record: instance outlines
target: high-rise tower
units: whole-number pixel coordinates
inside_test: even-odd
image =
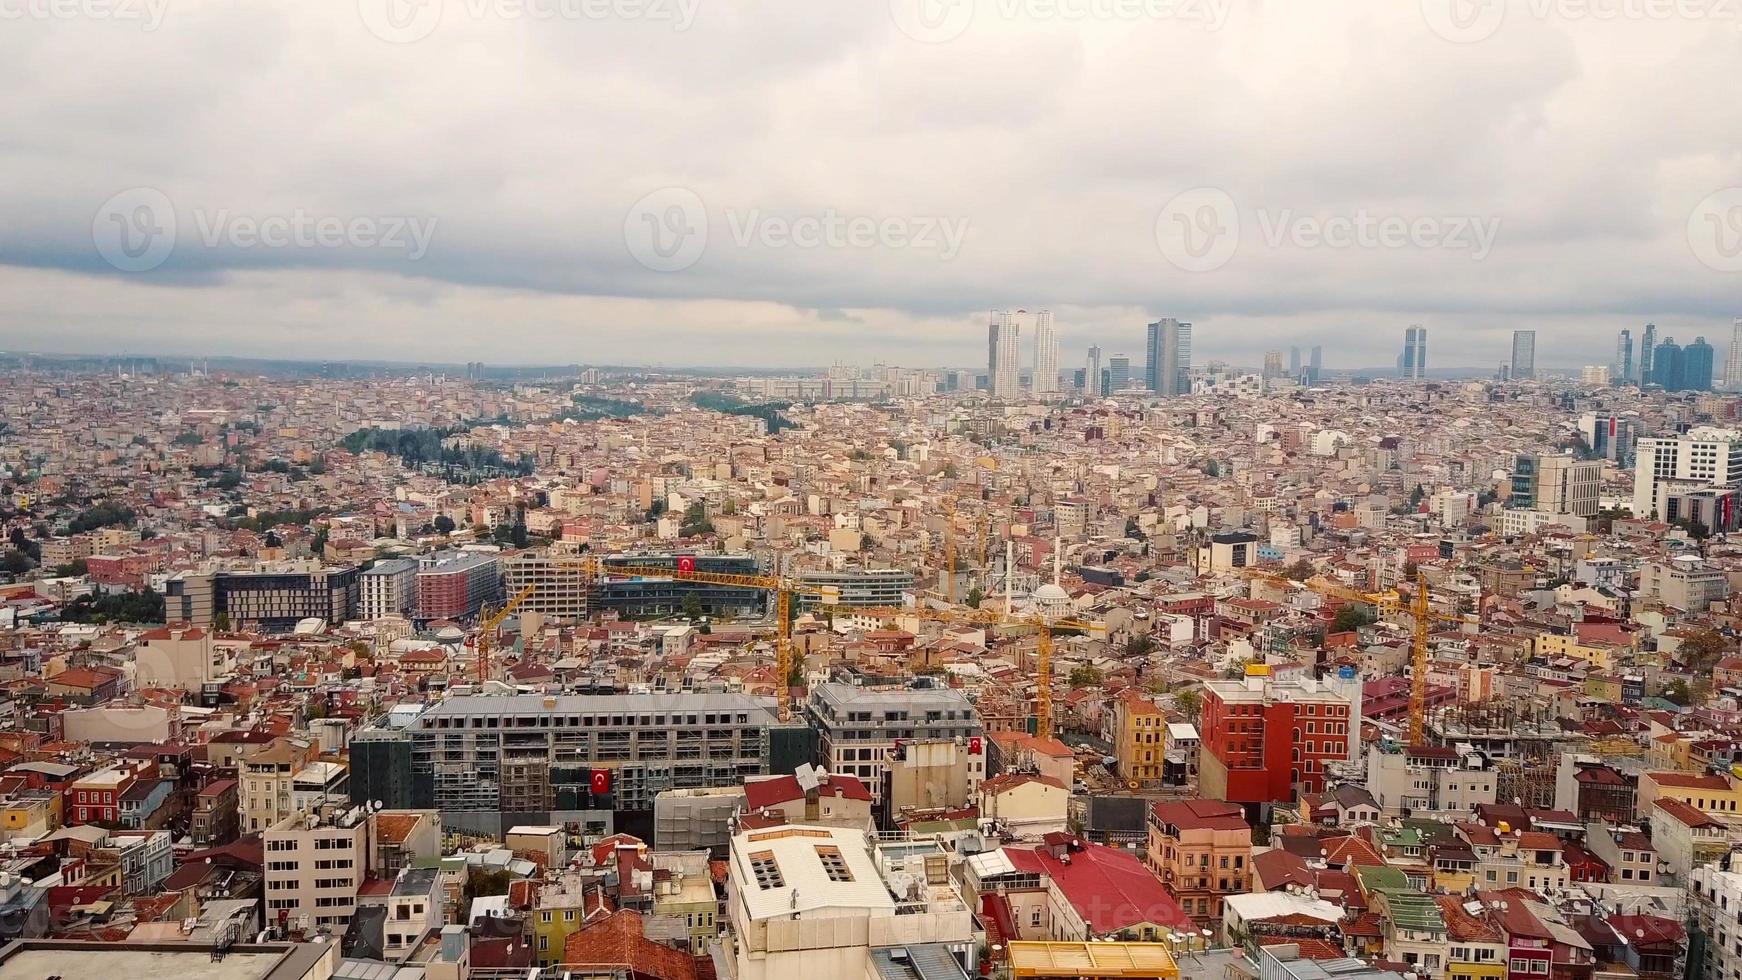
[[[1398,360],[1398,372],[1400,377],[1411,379],[1425,379],[1427,352],[1427,330],[1419,325],[1412,325],[1406,329],[1403,351]]]
[[[1165,318],[1148,325],[1147,339],[1146,386],[1165,398],[1190,393],[1189,371],[1191,364],[1191,335],[1192,325],[1173,318]]]
[[[1050,311],[1043,310],[1033,314],[1033,331],[1034,337],[1032,391],[1037,397],[1046,397],[1056,394],[1058,387],[1058,347]]]
[[[1020,329],[1018,317],[1022,312],[1015,314],[996,310],[991,313],[988,336],[988,383],[990,395],[994,398],[1016,398],[1019,393],[1018,337]]]

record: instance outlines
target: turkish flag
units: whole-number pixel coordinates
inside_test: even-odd
[[[610,792],[611,784],[610,770],[605,769],[593,769],[591,776],[591,791],[594,796],[604,796]]]
[[[696,562],[694,556],[682,556],[677,559],[677,568],[680,573],[693,573],[696,569]]]
[[[970,754],[977,755],[981,754],[983,749],[982,737],[974,736],[976,737],[970,737],[968,745]]]

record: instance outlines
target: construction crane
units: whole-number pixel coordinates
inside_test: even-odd
[[[1040,614],[1009,614],[999,611],[972,609],[953,609],[941,610],[921,608],[828,606],[824,608],[835,614],[888,620],[903,617],[947,623],[1013,627],[1031,627],[1035,629],[1037,642],[1036,665],[1036,734],[1050,738],[1053,733],[1052,666],[1053,640],[1057,632],[1081,632],[1105,636],[1106,624],[1072,619],[1053,619]]]
[[[1429,658],[1429,637],[1432,621],[1439,620],[1468,623],[1464,617],[1447,615],[1431,610],[1430,592],[1424,573],[1418,568],[1409,610],[1412,617],[1411,672],[1408,725],[1408,745],[1414,746],[1423,744],[1426,715],[1426,680]],[[1245,577],[1286,585],[1299,585],[1321,595],[1374,605],[1382,615],[1391,615],[1401,609],[1401,596],[1394,590],[1378,593],[1361,592],[1331,581],[1321,576],[1315,576],[1301,583],[1263,571],[1248,570]]]
[[[776,685],[778,715],[781,721],[791,720],[791,695],[789,678],[792,660],[791,626],[795,593],[827,595],[829,591],[821,587],[805,585],[789,577],[776,575],[720,573],[697,570],[694,556],[679,556],[673,566],[643,565],[628,563],[609,563],[607,559],[596,557],[553,559],[553,566],[578,569],[587,579],[615,576],[655,578],[756,589],[772,593],[776,600],[776,665],[778,676]]]
[[[957,573],[956,565],[957,552],[955,528],[956,508],[953,496],[945,496],[944,501],[945,522],[944,533],[944,563],[946,588],[945,592],[946,598],[953,606],[958,600]]]
[[[489,648],[497,628],[525,602],[536,589],[536,585],[528,585],[511,598],[500,610],[491,612],[487,609],[480,611],[481,619],[475,645],[478,663],[478,682],[482,684],[489,680],[490,652]]]

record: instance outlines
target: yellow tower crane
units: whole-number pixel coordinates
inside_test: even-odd
[[[588,579],[615,576],[655,578],[756,589],[770,592],[775,596],[776,634],[777,704],[780,721],[791,719],[791,686],[789,680],[792,661],[791,627],[794,594],[826,594],[823,588],[801,584],[791,577],[775,575],[718,573],[698,570],[693,556],[679,556],[672,566],[609,562],[601,557],[584,557],[553,559],[553,565],[578,569]]]
[[[478,672],[478,682],[482,684],[490,679],[490,650],[497,628],[529,598],[536,589],[536,585],[528,585],[511,598],[501,609],[493,612],[487,608],[480,611],[480,623],[475,645],[476,649]]]

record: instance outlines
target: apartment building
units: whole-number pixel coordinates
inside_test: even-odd
[[[1151,804],[1147,817],[1148,841],[1143,857],[1184,911],[1201,925],[1213,928],[1221,921],[1223,899],[1228,895],[1248,892],[1251,881],[1251,828],[1238,804],[1208,800],[1186,800]]]
[[[973,798],[986,774],[985,732],[976,708],[959,692],[946,689],[870,689],[839,683],[825,683],[813,689],[806,710],[819,734],[821,757],[828,772],[856,775],[870,790],[875,802],[882,802],[898,748],[907,743],[922,744],[944,742],[958,744],[966,750],[966,793]]]
[[[327,805],[311,813],[290,815],[263,833],[266,912],[269,921],[309,933],[342,934],[355,911],[357,895],[368,870],[368,843],[373,816],[362,807],[348,809]]]
[[[276,825],[298,811],[293,794],[294,777],[312,757],[310,742],[286,737],[248,753],[240,760],[239,771],[240,824],[244,833],[258,833]]]
[[[1461,749],[1444,746],[1402,746],[1375,743],[1369,747],[1367,765],[1367,789],[1386,815],[1397,815],[1403,811],[1469,813],[1479,804],[1496,803],[1497,774],[1485,757],[1466,746]]]
[[[1253,664],[1247,667],[1247,676],[1240,681],[1212,680],[1204,683],[1201,732],[1200,789],[1204,796],[1244,803],[1293,802],[1299,792],[1323,792],[1328,763],[1347,761],[1351,737],[1358,737],[1358,718],[1350,692],[1323,683],[1310,676],[1286,679],[1271,677],[1269,666]]]
[[[423,557],[416,576],[417,618],[423,620],[457,620],[474,618],[485,605],[501,603],[501,564],[496,554],[476,552],[455,553],[447,552]]]
[[[139,637],[135,658],[136,669],[135,682],[139,688],[167,688],[195,692],[202,692],[208,685],[217,684],[234,674],[237,645],[218,642],[212,630],[199,627],[171,627],[148,631]]]
[[[386,916],[383,926],[383,947],[386,959],[393,962],[415,947],[425,935],[440,929],[445,923],[441,868],[403,868],[397,874],[386,902]]]
[[[398,558],[379,562],[359,575],[360,601],[359,615],[367,621],[393,616],[411,617],[417,608],[418,561],[410,558]]]
[[[212,570],[178,573],[165,583],[166,619],[209,627],[221,613],[234,628],[254,628],[266,632],[288,632],[304,619],[315,619],[336,625],[354,617],[357,608],[359,571],[355,566],[325,567],[311,560],[263,564],[249,570]]]
[[[1729,586],[1724,571],[1696,556],[1682,555],[1665,561],[1647,562],[1640,566],[1638,595],[1642,601],[1657,601],[1670,608],[1686,612],[1706,611],[1713,602],[1721,601],[1729,595]]]

